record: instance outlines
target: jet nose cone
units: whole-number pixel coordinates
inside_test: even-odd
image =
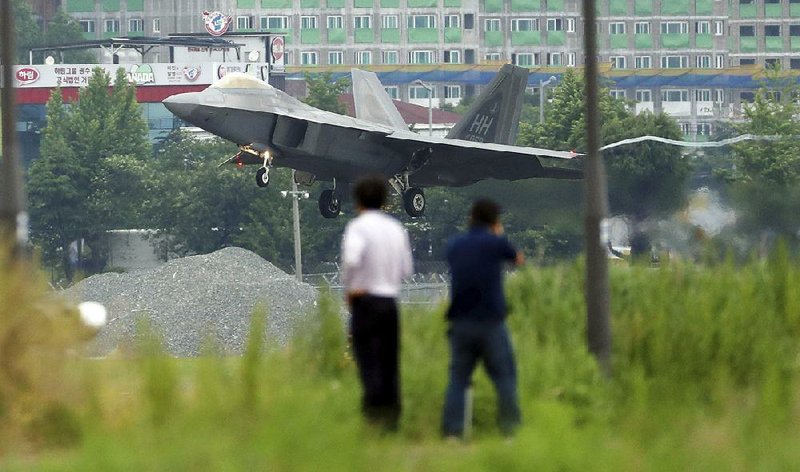
[[[178,94],[168,97],[162,101],[166,108],[175,115],[182,119],[188,120],[192,113],[197,107],[199,103],[196,93],[181,93],[183,94]]]

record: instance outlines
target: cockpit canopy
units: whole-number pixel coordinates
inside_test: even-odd
[[[209,88],[232,89],[259,89],[268,90],[273,88],[271,85],[249,74],[238,72],[232,72],[227,74],[218,81],[212,84]]]

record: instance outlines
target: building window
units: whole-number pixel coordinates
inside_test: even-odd
[[[635,56],[634,61],[634,67],[637,69],[647,69],[652,68],[652,61],[651,56],[644,55],[646,56]]]
[[[385,64],[399,64],[399,55],[398,51],[394,50],[387,51],[382,51],[382,62]]]
[[[698,102],[708,102],[712,101],[712,91],[709,89],[696,89],[695,92],[695,100]]]
[[[371,29],[371,20],[372,20],[371,16],[365,15],[361,15],[359,16],[354,16],[353,19],[354,23],[353,24],[355,29]]]
[[[546,65],[553,66],[561,66],[563,62],[562,55],[562,53],[549,53],[547,54],[548,64]]]
[[[755,93],[751,91],[744,91],[740,92],[740,101],[744,103],[751,103],[754,101]]]
[[[301,16],[301,29],[318,29],[317,16]]]
[[[569,67],[575,67],[576,65],[576,53],[572,52],[568,53],[566,53],[566,65]]]
[[[444,18],[444,27],[447,28],[460,28],[460,16],[458,15],[445,15]]]
[[[688,123],[679,123],[679,126],[683,135],[689,135],[691,132],[691,125]]]
[[[650,23],[648,22],[636,22],[634,26],[635,26],[635,34],[650,34]]]
[[[273,30],[288,29],[288,16],[269,16],[265,17],[260,17],[260,25],[261,29],[266,31]]]
[[[723,21],[719,20],[718,20],[714,22],[714,35],[719,36],[723,35],[724,29],[724,25]]]
[[[688,34],[688,22],[662,22],[660,26],[660,30],[661,34]]]
[[[750,37],[755,36],[755,29],[753,25],[740,25],[739,30],[740,28],[739,36],[742,37]]]
[[[721,69],[725,67],[725,59],[724,55],[716,55],[715,58],[715,64],[716,68]]]
[[[120,23],[118,19],[106,19],[104,22],[104,32],[119,32]]]
[[[332,15],[327,17],[327,29],[343,29],[344,25],[343,24],[343,17],[340,15]]]
[[[684,89],[666,89],[661,91],[661,100],[664,102],[689,102],[689,94],[688,90]]]
[[[648,89],[637,89],[635,92],[635,97],[637,102],[652,102],[652,91]]]
[[[344,63],[343,58],[343,52],[341,51],[329,51],[328,54],[328,64],[333,65],[340,65]]]
[[[563,31],[564,27],[563,23],[563,19],[559,18],[551,18],[547,19],[547,31]]]
[[[576,19],[574,18],[567,18],[566,20],[566,24],[567,32],[575,32],[576,30]]]
[[[237,16],[237,30],[242,30],[253,29],[254,25],[254,21],[252,16]]]
[[[435,56],[433,51],[427,50],[422,50],[420,51],[409,51],[408,56],[409,57],[408,64],[431,64],[435,62]]]
[[[484,24],[484,30],[487,31],[501,31],[501,24],[500,19],[492,18],[494,19],[485,19]]]
[[[775,69],[779,69],[781,65],[781,59],[779,58],[766,58],[765,61],[765,66],[766,68]]]
[[[790,69],[794,69],[795,70],[800,69],[800,59],[798,58],[790,58]]]
[[[143,22],[144,21],[140,18],[131,18],[133,19],[129,19],[128,30],[130,32],[140,32],[144,31]]]
[[[449,99],[460,99],[462,95],[461,92],[461,86],[457,85],[448,85],[444,87],[444,98]]]
[[[623,22],[612,22],[610,23],[609,24],[609,34],[615,35],[616,34],[625,34],[626,32],[625,23]]]
[[[519,53],[514,55],[514,63],[519,66],[526,67],[530,67],[538,65],[536,60],[536,56],[532,53]]]
[[[407,19],[407,28],[436,28],[436,15],[409,15]]]
[[[700,55],[696,56],[696,67],[699,68],[711,68],[712,66],[711,56],[709,55]]]
[[[461,64],[461,51],[457,50],[444,50],[443,53],[443,62],[451,64]]]
[[[688,56],[684,55],[679,56],[661,56],[661,68],[688,68]]]
[[[711,32],[711,25],[709,21],[697,21],[695,24],[695,32],[698,34],[710,34]]]
[[[701,123],[697,123],[696,130],[696,134],[699,136],[710,136],[712,131],[712,128],[710,123],[702,122]]]
[[[372,63],[372,51],[357,51],[355,54],[355,60],[356,64],[367,65]]]
[[[397,86],[387,86],[383,88],[387,93],[391,99],[395,100],[399,100],[399,87]]]
[[[318,65],[318,56],[317,52],[310,51],[301,52],[301,65]]]
[[[93,20],[80,20],[79,23],[83,32],[86,33],[94,33],[95,31],[95,21]]]
[[[780,36],[781,34],[781,30],[780,25],[765,25],[764,28],[764,32],[765,36],[772,37]]]
[[[755,63],[755,59],[753,58],[740,58],[740,65],[754,65]]]
[[[625,100],[626,98],[625,90],[621,89],[612,89],[609,91],[611,98],[616,99]]]
[[[491,62],[497,62],[501,61],[501,53],[486,53],[484,56],[484,61]]]
[[[511,31],[538,31],[539,29],[538,19],[523,18],[525,19],[511,19]]]
[[[626,65],[626,57],[624,56],[610,56],[610,62],[612,66],[612,68],[617,69],[623,69],[627,68]]]
[[[381,19],[382,19],[382,29],[399,29],[399,20],[397,15],[383,15]]]
[[[425,99],[429,98],[428,95],[428,89],[422,86],[413,85],[415,86],[409,86],[409,99]],[[431,87],[431,98],[436,98],[436,87]]]
[[[154,18],[152,21],[152,31],[155,33],[160,33],[161,31],[160,22],[160,18]]]

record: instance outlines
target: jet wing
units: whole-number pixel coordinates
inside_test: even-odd
[[[418,149],[431,148],[432,152],[429,161],[417,172],[413,174],[412,180],[422,185],[466,185],[488,178],[503,180],[515,180],[533,178],[582,179],[582,170],[557,165],[576,160],[577,153],[536,148],[490,143],[484,143],[426,136],[420,134],[398,132],[385,137],[408,149]]]

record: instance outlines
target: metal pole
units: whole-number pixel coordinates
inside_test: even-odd
[[[293,222],[294,244],[294,250],[296,274],[296,278],[298,282],[302,282],[302,269],[301,246],[299,203],[300,194],[298,191],[298,187],[294,177],[294,172],[293,170],[292,179],[292,200]]]
[[[607,253],[601,237],[601,225],[607,214],[607,190],[604,166],[600,156],[599,146],[598,73],[596,39],[596,13],[594,0],[582,0],[584,24],[585,84],[587,123],[587,157],[585,163],[586,198],[585,231],[587,257],[586,266],[587,339],[589,351],[596,357],[605,375],[611,375],[610,353],[611,349],[611,340],[609,310],[609,289]]]
[[[429,132],[429,136],[432,136],[433,133],[432,128],[432,88],[428,88],[428,118]]]
[[[13,258],[20,257],[24,243],[27,238],[27,219],[23,209],[22,185],[19,162],[16,150],[15,109],[15,100],[13,83],[14,45],[14,29],[13,8],[10,0],[2,0],[0,15],[0,56],[2,62],[2,91],[0,101],[2,108],[2,167],[0,167],[0,244],[7,244]]]
[[[539,100],[539,122],[543,124],[544,118],[544,81],[540,79]]]

